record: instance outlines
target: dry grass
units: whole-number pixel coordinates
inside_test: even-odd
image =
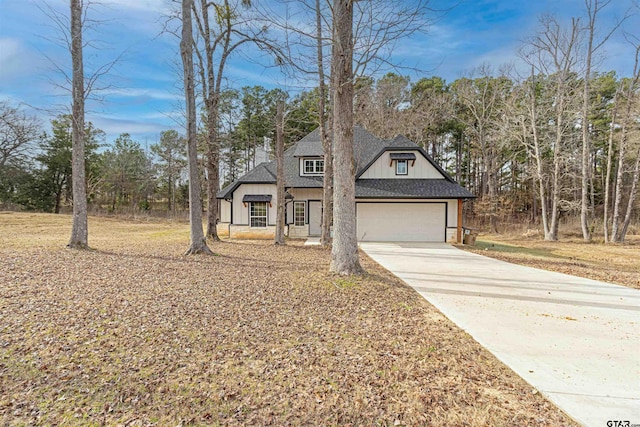
[[[217,256],[182,257],[189,239],[185,224],[130,222],[90,218],[90,245],[96,250],[81,252],[64,249],[70,226],[69,216],[0,213],[0,425],[436,425],[497,426],[526,425],[576,425],[412,290],[368,259],[362,259],[369,274],[362,277],[338,278],[327,274],[329,253],[321,249],[292,245],[278,248],[265,242],[223,242],[211,246]]]
[[[487,256],[515,263],[534,267],[618,284],[634,288],[640,289],[640,235],[629,235],[625,244],[606,244],[596,241],[587,244],[579,237],[565,237],[561,241],[553,242],[544,241],[540,236],[534,233],[515,233],[503,235],[486,234],[479,237],[475,247],[466,246],[462,248]]]

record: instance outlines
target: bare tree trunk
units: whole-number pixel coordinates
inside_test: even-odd
[[[185,99],[187,115],[187,142],[189,185],[190,236],[190,246],[184,255],[189,255],[202,253],[212,254],[206,243],[202,226],[202,213],[201,190],[198,170],[195,96],[193,58],[193,42],[191,8],[194,0],[182,0],[182,37],[180,45],[180,50],[183,64]]]
[[[226,66],[226,62],[234,51],[245,44],[250,43],[271,50],[276,48],[265,39],[266,28],[254,34],[245,33],[241,28],[245,19],[240,16],[238,10],[227,0],[216,2],[200,0],[198,9],[193,8],[196,24],[204,45],[205,59],[197,52],[200,65],[200,74],[202,82],[202,94],[207,113],[207,198],[208,202],[206,235],[214,240],[219,240],[216,229],[219,213],[219,208],[216,196],[220,188],[220,141],[219,132],[220,102],[224,71]],[[251,163],[255,168],[255,147],[247,146],[246,167],[246,173],[250,170]],[[243,7],[251,7],[251,1],[245,0],[240,2]],[[212,19],[210,23],[209,8],[213,8]]]
[[[332,68],[333,115],[334,171],[334,239],[332,247],[332,258],[329,271],[342,275],[359,274],[364,273],[359,261],[357,241],[355,201],[355,170],[353,144],[353,0],[335,0],[333,4],[333,23]]]
[[[589,128],[589,115],[590,89],[592,58],[594,53],[598,51],[623,22],[629,17],[628,13],[615,25],[594,45],[594,36],[596,32],[596,23],[599,12],[612,3],[612,0],[585,0],[588,20],[588,41],[586,55],[586,62],[583,86],[582,127],[582,156],[581,191],[581,224],[584,241],[590,241],[592,236],[588,221],[589,205],[589,193],[590,165],[591,146]]]
[[[623,180],[625,165],[625,159],[629,137],[629,126],[633,126],[634,120],[632,112],[632,105],[636,96],[637,85],[640,80],[639,59],[640,61],[640,45],[636,46],[634,69],[634,77],[629,82],[624,94],[626,102],[624,114],[621,120],[622,124],[621,129],[621,137],[619,148],[615,190],[614,209],[612,221],[611,242],[620,242],[624,240],[626,233],[626,227],[621,222],[621,208],[623,189]],[[629,202],[624,222],[629,221],[632,208],[636,193],[640,152],[635,164],[634,173],[632,184],[632,190],[629,195]]]
[[[610,125],[608,138],[607,157],[606,169],[605,173],[604,198],[603,229],[604,233],[604,242],[609,243],[609,216],[610,192],[610,188],[611,184],[610,181],[613,157],[613,145],[615,126],[617,115],[619,96],[619,88],[614,97],[612,117]]]
[[[549,216],[549,212],[547,193],[544,181],[544,174],[543,155],[540,148],[540,141],[537,124],[538,119],[536,90],[535,73],[532,65],[532,70],[531,77],[532,81],[531,86],[531,103],[529,111],[530,117],[531,132],[533,140],[533,144],[534,156],[536,164],[536,176],[538,191],[538,196],[540,200],[542,223],[545,240],[550,240]],[[534,195],[534,206],[531,219],[535,222],[536,210],[535,203],[536,199]],[[526,124],[523,123],[523,134],[526,134]]]
[[[319,99],[318,104],[319,126],[320,137],[323,145],[324,161],[323,194],[323,205],[321,227],[321,237],[320,242],[323,247],[327,247],[331,242],[331,225],[333,214],[333,152],[332,141],[328,134],[326,121],[325,106],[326,89],[323,60],[322,29],[322,19],[320,5],[320,0],[316,0],[316,21],[317,55],[319,82]]]
[[[285,192],[284,188],[285,184],[284,161],[284,101],[278,100],[276,108],[276,144],[275,148],[277,175],[276,180],[276,196],[277,200],[276,217],[276,225],[274,245],[285,245],[285,239],[284,233],[285,223]]]
[[[217,125],[217,102],[207,101],[207,114],[209,139],[207,145],[207,202],[207,224],[206,235],[215,241],[219,241],[220,239],[217,233],[217,224],[219,212],[217,198],[217,193],[220,188],[219,168],[220,148]]]
[[[563,137],[562,133],[563,119],[562,121],[563,106],[561,105],[558,110],[559,112],[556,117],[556,138],[554,148],[554,157],[553,161],[554,165],[552,180],[551,197],[552,197],[551,208],[551,221],[548,238],[545,235],[545,240],[554,241],[558,241],[559,220],[560,190],[561,192],[560,184],[562,145],[562,141]]]
[[[633,208],[637,194],[639,181],[640,181],[640,147],[636,154],[636,158],[632,180],[631,187],[629,194],[625,216],[622,227],[620,228],[616,237],[616,241],[620,242],[624,242],[631,220]]]
[[[206,224],[206,236],[216,241],[220,241],[216,226],[219,214],[218,203],[216,196],[220,186],[219,173],[220,145],[218,137],[218,119],[219,93],[217,89],[213,62],[216,43],[212,43],[212,33],[209,23],[209,7],[214,4],[202,0],[200,4],[200,17],[194,3],[192,6],[195,20],[200,34],[204,42],[205,57],[204,59],[196,47],[195,52],[199,62],[199,71],[202,89],[202,95],[206,111],[207,126],[206,133],[206,168],[207,172],[206,187],[207,207]],[[223,16],[218,22],[225,23],[229,21]],[[226,1],[222,7],[229,9]],[[228,31],[222,35],[228,36]],[[220,67],[224,66],[222,61]]]
[[[549,215],[548,200],[544,180],[544,174],[542,154],[540,148],[540,143],[537,132],[537,127],[534,120],[532,126],[533,132],[535,159],[536,157],[536,165],[541,212],[545,240],[550,240]],[[535,111],[533,114],[533,119],[537,120]]]
[[[621,135],[622,135],[619,149],[616,182],[616,186],[613,215],[612,219],[611,242],[618,242],[619,231],[621,219],[621,209],[623,190],[624,160],[626,155],[627,133],[626,117],[622,125]],[[626,101],[630,103],[630,100]]]
[[[492,233],[498,233],[498,216],[497,212],[498,198],[498,180],[496,166],[496,157],[495,150],[491,147],[489,147],[488,151],[487,168],[488,168],[487,175],[488,194],[490,205],[490,229]]]
[[[582,150],[581,181],[581,225],[584,241],[591,241],[591,233],[588,222],[589,202],[588,186],[590,167],[589,169],[590,149],[589,118],[588,114],[589,110],[590,84],[591,65],[593,49],[593,41],[596,15],[598,10],[598,0],[594,0],[596,4],[593,13],[591,8],[593,0],[586,0],[589,18],[589,22],[588,33],[589,31],[585,73],[583,83],[582,128]]]
[[[73,205],[73,220],[71,236],[67,247],[78,249],[88,249],[88,227],[86,191],[84,134],[84,82],[82,28],[83,0],[71,0],[71,35],[72,77],[72,96],[73,100],[72,115],[72,171]]]
[[[546,17],[540,20],[541,29],[536,37],[529,44],[532,50],[525,54],[525,60],[543,74],[549,77],[548,85],[554,94],[554,100],[553,105],[549,107],[553,113],[553,137],[549,136],[549,147],[541,146],[539,150],[541,160],[546,151],[552,150],[551,163],[549,172],[550,180],[546,194],[542,198],[542,191],[547,182],[540,182],[541,188],[541,203],[546,204],[548,215],[548,232],[545,231],[545,240],[554,241],[558,240],[559,221],[561,198],[567,189],[563,177],[567,145],[566,141],[567,125],[567,116],[573,113],[574,91],[572,87],[574,70],[577,59],[576,51],[579,44],[582,30],[578,19],[572,19],[570,26],[565,29],[554,17]],[[540,164],[537,171],[540,175]],[[542,142],[546,139],[537,139]],[[542,137],[546,138],[543,132]]]
[[[615,195],[614,208],[612,221],[611,242],[623,242],[626,232],[626,230],[621,220],[621,209],[623,192],[623,184],[625,160],[627,150],[628,138],[628,124],[632,121],[630,107],[632,100],[633,92],[631,88],[628,92],[627,104],[621,131],[621,138],[618,156],[618,160]],[[636,190],[638,175],[638,159],[636,159],[632,188],[629,195],[629,201],[626,216],[630,216],[630,212],[632,208]],[[625,216],[625,221],[628,219]]]
[[[590,155],[590,145],[588,115],[588,98],[589,96],[587,87],[589,83],[586,81],[584,82],[585,88],[585,99],[582,114],[582,137],[583,141],[582,146],[581,186],[581,226],[583,235],[583,239],[587,242],[591,240],[591,232],[589,228],[588,216],[589,210],[589,183],[590,169],[589,165]]]

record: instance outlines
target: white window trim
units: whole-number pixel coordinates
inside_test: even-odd
[[[319,176],[324,175],[324,159],[320,158],[321,159],[312,158],[314,159],[303,159],[301,167],[301,175],[310,176]],[[307,165],[308,161],[311,164],[313,172],[307,172]],[[320,170],[319,164],[322,164],[322,170]]]
[[[400,175],[405,176],[403,175],[408,175],[408,160],[396,160],[396,175]],[[399,166],[402,162],[405,166],[404,173],[399,172]]]
[[[250,228],[266,228],[268,225],[268,202],[249,202],[249,224]],[[252,215],[252,208],[256,203],[260,203],[260,204],[264,203],[265,207],[265,215]],[[264,218],[265,220],[265,225],[263,226],[256,226],[252,225],[252,219],[254,219],[255,218]]]
[[[300,227],[305,225],[306,221],[306,202],[304,201],[294,201],[293,212],[293,225],[297,227]],[[297,224],[296,221],[296,206],[299,206],[302,205],[302,224]]]

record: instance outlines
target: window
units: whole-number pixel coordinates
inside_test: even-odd
[[[396,175],[407,175],[408,173],[407,160],[397,160],[396,163]]]
[[[304,159],[304,174],[324,174],[324,160],[320,159]]]
[[[408,170],[409,166],[414,166],[416,159],[416,152],[389,152],[390,161],[389,166],[392,167],[395,161],[396,175],[408,175]],[[411,161],[411,164],[408,162]]]
[[[249,207],[250,225],[252,227],[267,227],[267,202],[251,202]]]
[[[314,171],[314,161],[312,160],[305,160],[304,163],[304,172],[307,174],[313,173]]]
[[[304,226],[305,224],[305,210],[306,202],[302,201],[298,201],[294,202],[294,226]]]

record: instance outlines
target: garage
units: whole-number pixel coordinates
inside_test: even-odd
[[[356,204],[357,214],[357,236],[359,241],[411,241],[434,242],[444,242],[446,234],[446,203],[438,202],[410,203],[388,203],[360,202]]]

